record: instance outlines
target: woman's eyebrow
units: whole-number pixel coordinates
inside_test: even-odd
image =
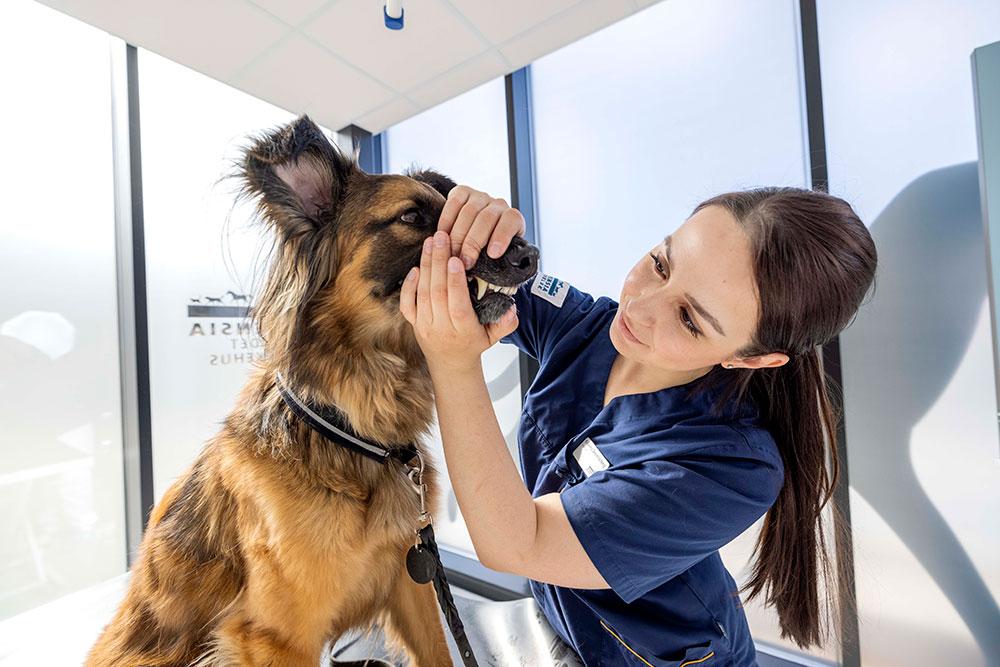
[[[717,319],[713,316],[693,297],[688,293],[685,292],[685,297],[691,304],[694,309],[700,314],[702,318],[710,323],[722,336],[726,335]],[[671,235],[668,234],[664,239],[665,255],[668,267],[673,272],[675,266],[671,255]]]

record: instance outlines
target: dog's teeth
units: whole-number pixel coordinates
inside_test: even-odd
[[[475,277],[477,285],[477,300],[482,298],[488,292],[496,292],[510,296],[512,296],[516,293],[517,287],[515,286],[501,286],[490,283],[478,277]]]

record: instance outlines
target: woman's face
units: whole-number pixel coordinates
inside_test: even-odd
[[[641,257],[626,277],[619,300],[620,305],[609,330],[612,342],[623,357],[648,367],[670,373],[690,371],[693,379],[707,372],[716,364],[725,362],[740,366],[780,365],[777,358],[761,364],[767,355],[746,361],[733,354],[748,343],[757,323],[758,299],[753,272],[750,241],[730,213],[720,206],[708,206],[686,220],[679,228]],[[787,360],[780,352],[777,357]]]

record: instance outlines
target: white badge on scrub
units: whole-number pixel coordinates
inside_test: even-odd
[[[587,478],[595,472],[609,468],[610,464],[600,451],[596,445],[590,438],[586,438],[573,452],[573,456],[584,473]]]
[[[530,292],[548,301],[557,307],[561,308],[568,292],[568,286],[565,282],[547,274],[539,273],[536,276],[532,284]]]

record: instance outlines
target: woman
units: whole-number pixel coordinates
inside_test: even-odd
[[[870,235],[849,204],[828,194],[792,188],[768,188],[720,195],[701,203],[680,227],[642,255],[626,277],[619,301],[593,297],[543,274],[518,289],[513,308],[498,323],[483,327],[473,313],[461,256],[468,267],[486,245],[491,258],[501,255],[514,234],[523,234],[524,218],[504,201],[460,185],[450,191],[435,234],[401,292],[400,307],[428,360],[449,476],[478,556],[487,567],[529,577],[533,594],[551,625],[589,665],[755,665],[755,652],[735,583],[717,551],[767,513],[753,554],[758,557],[745,588],[776,607],[783,635],[805,647],[825,641],[820,626],[838,627],[830,593],[821,605],[818,585],[821,574],[828,592],[835,591],[820,516],[837,483],[836,421],[821,365],[821,347],[850,323],[874,279],[877,257]],[[525,398],[519,430],[523,483],[504,443],[483,378],[479,355],[500,339],[538,359],[540,368]],[[840,606],[854,605],[848,590]],[[843,525],[831,504],[835,528]]]

